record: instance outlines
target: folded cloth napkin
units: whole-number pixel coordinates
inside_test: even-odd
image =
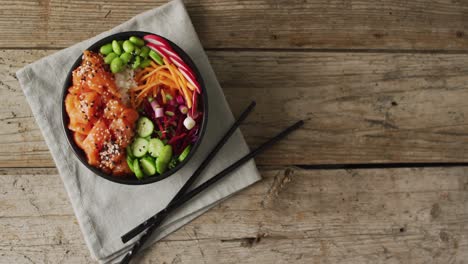
[[[143,13],[108,31],[28,65],[17,72],[18,79],[55,162],[66,189],[86,242],[93,257],[101,262],[108,263],[119,259],[130,246],[122,243],[120,239],[121,235],[165,207],[172,198],[234,121],[233,117],[220,86],[206,56],[182,1],[177,0]],[[188,53],[200,70],[206,85],[204,92],[208,92],[209,104],[209,119],[206,133],[196,154],[179,172],[159,182],[141,186],[131,186],[114,183],[97,176],[85,167],[74,155],[66,140],[62,127],[60,110],[62,89],[67,73],[78,56],[93,43],[106,36],[118,32],[134,30],[152,32],[159,34],[173,41]],[[169,218],[159,233],[154,235],[147,246],[179,228],[204,212],[223,199],[259,180],[260,176],[252,160],[224,180],[198,196]],[[201,177],[198,184],[206,180],[249,151],[241,133],[237,131],[219,153]]]

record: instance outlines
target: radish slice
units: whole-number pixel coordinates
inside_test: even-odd
[[[150,43],[152,43],[156,45],[159,45],[164,46],[169,48],[171,47],[169,43],[163,38],[155,35],[146,35],[142,38],[145,40]]]
[[[167,49],[166,47],[161,47],[161,49],[171,58],[169,58],[178,68],[182,68],[186,70],[186,73],[190,75],[193,78],[191,79],[196,79],[195,76],[188,65],[184,62],[182,58],[171,49]]]
[[[169,60],[173,62],[179,69],[184,69],[188,75],[189,75],[193,78],[191,79],[196,79],[189,66],[181,59],[179,55],[178,55],[172,50],[167,49],[166,47],[158,46],[158,48],[168,56]]]
[[[195,113],[197,113],[198,97],[197,93],[195,91],[192,96],[192,106],[191,110],[192,112],[192,116],[195,116]]]
[[[177,66],[179,70],[183,70],[194,79],[196,79],[194,74],[193,74],[188,66],[183,62],[181,62],[177,60],[172,57],[169,59]]]
[[[172,57],[182,62],[183,62],[183,61],[178,54],[173,51],[172,48],[168,47],[170,48],[163,46],[160,47],[167,53],[165,54],[167,54]]]
[[[153,44],[160,46],[164,46],[165,44],[157,40],[149,39],[147,39],[147,42]]]
[[[197,84],[195,74],[189,69],[184,68],[180,68],[179,69],[181,72],[182,73],[186,72],[184,73],[188,75],[193,79],[193,81],[194,79]]]
[[[147,43],[146,45],[150,48],[158,53],[163,57],[167,59],[171,58],[159,47],[161,46],[158,46],[152,43]]]
[[[178,59],[174,57],[170,57],[170,59],[177,67],[182,68],[188,68],[188,67],[183,61]],[[168,55],[170,56],[169,53]]]
[[[194,112],[193,114],[191,110],[188,114],[188,116],[190,116],[193,120],[194,118],[194,120],[198,118],[200,112]]]
[[[197,81],[193,78],[185,71],[181,69],[179,69],[181,73],[187,80],[188,81],[195,87],[197,93],[201,93],[201,89],[200,86]]]
[[[201,93],[201,89],[200,86],[196,80],[195,74],[193,72],[185,63],[178,54],[173,51],[169,43],[164,39],[158,36],[154,35],[147,35],[143,38],[148,42],[147,46],[157,52],[166,59],[170,60],[177,66],[181,73],[187,80],[189,82],[195,87],[197,93]]]

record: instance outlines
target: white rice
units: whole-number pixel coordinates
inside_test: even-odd
[[[133,87],[137,86],[137,84],[134,79],[134,70],[127,67],[122,71],[118,73],[114,73],[115,77],[116,84],[119,89],[120,94],[122,95],[122,99],[124,103],[128,103],[129,99],[128,90]]]

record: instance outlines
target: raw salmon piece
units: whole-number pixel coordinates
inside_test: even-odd
[[[101,100],[99,95],[95,92],[85,92],[78,96],[79,101],[78,101],[76,106],[81,118],[79,121],[83,122],[81,123],[86,123],[90,121],[94,123],[97,119],[98,115],[98,111],[101,104]]]
[[[128,175],[132,173],[125,159],[122,159],[119,163],[118,162],[113,170],[113,175],[116,176],[124,176]]]
[[[126,108],[122,113],[121,117],[125,120],[126,120],[126,124],[130,125],[133,129],[135,127],[135,123],[139,117],[139,115],[137,111],[135,109],[131,108]]]
[[[109,128],[117,144],[119,144],[123,148],[127,147],[130,143],[134,135],[133,128],[125,122],[127,121],[121,118],[117,118],[119,119],[114,119],[109,126]]]
[[[74,131],[73,136],[75,143],[85,152],[90,165],[100,168],[103,172],[118,176],[129,175],[131,172],[126,161],[125,154],[125,148],[131,141],[134,135],[135,124],[139,116],[135,109],[129,108],[121,101],[121,96],[116,86],[114,77],[110,72],[108,66],[104,63],[103,58],[100,54],[87,51],[83,54],[81,65],[73,71],[73,85],[69,87],[65,102],[66,111],[69,117],[70,121],[68,126],[70,130]]]
[[[70,121],[68,127],[70,130],[83,134],[88,134],[92,127],[90,123],[86,121],[83,122],[83,117],[82,115],[76,107],[77,96],[70,94],[68,94],[65,101],[66,111],[69,117]]]
[[[93,125],[89,122],[85,124],[83,123],[77,122],[73,119],[71,119],[69,124],[68,127],[71,130],[77,133],[85,135],[88,135],[93,127]]]
[[[86,135],[78,133],[73,133],[74,139],[78,146],[79,147],[82,149],[84,148],[83,141],[85,140],[86,136]]]
[[[94,148],[88,143],[84,142],[84,144],[86,144],[83,149],[86,154],[87,158],[89,164],[93,166],[98,166],[100,162],[99,153],[99,151],[95,148]]]
[[[96,120],[97,114],[99,108],[100,102],[100,98],[96,92],[87,92],[79,95],[68,94],[65,100],[66,110],[72,123],[88,124],[88,122]]]
[[[69,116],[70,119],[75,119],[77,114],[76,103],[75,103],[77,100],[77,96],[72,94],[68,94],[65,99],[65,103],[66,111]]]
[[[99,54],[85,51],[83,57],[82,68],[77,71],[77,77],[79,81],[84,77],[86,86],[100,94],[107,92],[117,98],[121,98],[119,93],[112,74],[106,70],[105,65],[103,58]]]
[[[109,141],[111,139],[111,135],[106,125],[104,120],[100,119],[96,123],[87,136],[83,143],[84,148],[83,149],[87,155],[88,163],[96,167],[100,162],[99,153],[103,146],[105,142]]]
[[[122,105],[119,101],[115,100],[109,100],[106,104],[105,108],[104,109],[104,118],[109,119],[115,119],[119,117],[124,110],[124,105]]]

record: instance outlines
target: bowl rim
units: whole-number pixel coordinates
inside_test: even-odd
[[[72,72],[81,64],[83,51],[75,61],[68,72],[62,88],[61,104],[62,126],[64,132],[67,139],[68,144],[79,161],[95,174],[109,181],[121,184],[130,185],[145,185],[163,180],[174,174],[187,164],[195,154],[204,137],[206,131],[208,120],[208,96],[203,78],[198,68],[189,55],[175,43],[161,35],[144,31],[124,31],[109,35],[95,42],[84,50],[90,50],[98,53],[99,47],[115,39],[120,40],[127,39],[131,36],[137,36],[141,38],[145,35],[151,34],[164,38],[181,58],[188,64],[195,73],[197,80],[201,87],[202,93],[202,97],[203,119],[200,127],[198,140],[194,143],[188,156],[174,168],[165,172],[162,175],[146,177],[140,180],[135,177],[134,179],[120,176],[112,176],[89,164],[82,149],[78,147],[73,138],[73,132],[67,127],[69,119],[65,106],[65,99],[72,82]]]

